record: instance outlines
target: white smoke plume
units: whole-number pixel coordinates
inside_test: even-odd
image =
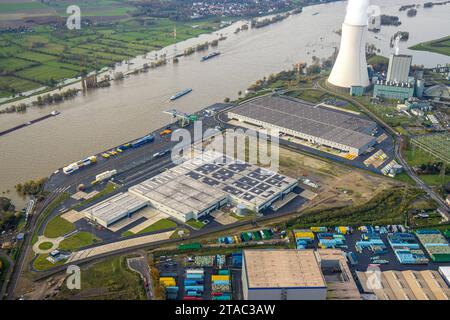
[[[345,23],[350,25],[363,26],[368,25],[368,8],[370,4],[370,0],[348,0],[347,11],[345,19]]]

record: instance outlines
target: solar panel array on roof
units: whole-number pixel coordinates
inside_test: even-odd
[[[268,170],[261,170],[257,167],[225,156],[225,163],[223,154],[209,151],[196,158],[188,160],[181,164],[169,170],[130,188],[130,192],[146,197],[151,201],[156,201],[182,214],[188,214],[192,212],[200,212],[229,196],[237,202],[246,203],[252,207],[257,208],[272,198],[297,184],[297,180],[284,176]]]
[[[291,99],[284,97],[270,96],[266,96],[253,100],[231,110],[229,114],[234,114],[277,126],[322,139],[358,149],[363,147],[375,140],[370,134],[376,127],[376,123],[357,116],[331,110],[319,108]]]

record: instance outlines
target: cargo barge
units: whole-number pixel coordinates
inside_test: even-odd
[[[206,56],[204,56],[201,60],[201,62],[203,62],[213,58],[220,55],[222,53],[218,52],[214,52]]]
[[[177,93],[170,98],[170,101],[173,101],[178,99],[192,92],[194,90],[190,88]]]
[[[36,119],[30,121],[25,123],[6,130],[0,132],[0,136],[2,136],[12,132],[23,128],[28,126],[39,122],[49,118],[52,117],[59,115],[61,113],[58,111],[53,111],[49,114]]]

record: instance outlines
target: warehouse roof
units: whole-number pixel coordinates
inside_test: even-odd
[[[373,285],[377,283],[370,279],[373,278],[373,273],[356,272],[364,291],[368,293],[372,293],[376,295],[378,299],[383,300],[450,300],[450,290],[447,285],[437,271],[432,270],[414,271],[416,270],[398,271],[394,271],[385,271],[380,273],[380,285]]]
[[[221,153],[211,151],[207,151],[196,156],[171,169],[130,188],[129,191],[152,200],[163,204],[179,213],[186,214],[193,212],[200,212],[228,196],[243,204],[260,205],[271,199],[290,186],[297,184],[297,180],[259,167],[242,161],[233,159]]]
[[[377,126],[374,122],[360,117],[333,110],[329,110],[301,102],[301,101],[285,97],[271,96],[266,96],[245,103],[231,110],[230,113],[250,118],[284,128],[348,146],[356,148],[360,148],[375,140],[369,133]]]
[[[148,201],[144,200],[141,198],[127,192],[123,193],[119,193],[103,201],[88,208],[84,212],[86,217],[94,217],[100,220],[108,222],[113,221],[127,213],[131,211],[134,211],[148,204]]]
[[[143,196],[159,203],[161,203],[175,211],[182,214],[187,214],[191,212],[200,212],[224,198],[228,195],[220,190],[216,190],[206,185],[184,175],[180,175],[173,171],[168,171],[130,188],[130,191]]]
[[[278,288],[326,288],[326,284],[315,254],[313,250],[277,250],[244,250],[243,254],[248,284],[249,289]]]

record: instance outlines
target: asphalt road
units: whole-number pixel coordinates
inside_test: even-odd
[[[44,202],[37,204],[35,213],[32,217],[29,225],[28,232],[24,245],[24,249],[20,255],[10,281],[10,285],[8,295],[8,299],[13,299],[18,280],[23,271],[25,259],[29,253],[32,236],[36,228],[37,223],[37,219],[42,212],[60,193],[71,189],[75,190],[77,185],[81,183],[89,183],[94,176],[107,170],[118,169],[120,176],[120,171],[126,171],[128,175],[134,171],[136,178],[124,177],[123,182],[127,185],[135,184],[140,179],[137,168],[152,159],[151,155],[162,150],[173,147],[176,142],[171,142],[169,137],[162,137],[155,133],[155,141],[140,148],[127,151],[112,159],[106,160],[100,157],[97,164],[81,170],[73,175],[67,176],[60,172],[52,175],[49,180],[48,187],[51,193]],[[394,130],[364,107],[360,102],[346,97],[340,97],[354,103],[364,111],[394,137],[395,143],[395,154],[408,173],[420,187],[443,207],[448,208],[443,199],[424,183],[420,179],[409,166],[400,153],[401,138]],[[132,252],[139,248],[144,248],[157,247],[162,244],[175,243],[179,240],[171,240],[149,245],[137,246],[98,256],[93,258],[78,262],[78,264],[110,256]],[[222,227],[212,228],[197,233],[189,239],[198,238],[208,233],[212,233],[237,227],[241,225],[249,224],[249,222],[245,222]],[[224,126],[220,120],[220,111],[215,117],[209,118],[205,118],[204,127],[214,128],[216,124]],[[59,272],[66,267],[62,266],[41,274],[38,278],[44,278],[52,274]],[[340,95],[321,87],[319,83],[318,86],[322,91]],[[260,221],[267,220],[275,217],[271,216],[258,219]],[[188,128],[193,134],[193,125]]]
[[[421,178],[417,175],[404,158],[401,152],[401,148],[403,137],[385,122],[380,118],[369,110],[363,104],[358,101],[325,88],[317,81],[317,87],[326,92],[337,96],[345,100],[351,101],[352,103],[356,105],[380,125],[394,138],[395,144],[395,154],[400,163],[405,169],[407,173],[416,183],[419,187],[423,190],[434,200],[443,208],[447,210],[446,216],[450,219],[450,212],[449,214],[450,207],[446,203],[442,197],[420,179]]]
[[[88,185],[94,180],[96,175],[103,172],[115,169],[120,173],[124,171],[128,173],[140,165],[144,165],[153,159],[153,155],[157,152],[172,148],[177,142],[172,142],[170,136],[166,136],[160,137],[159,132],[167,127],[166,125],[158,130],[154,131],[155,138],[154,142],[135,149],[126,150],[122,153],[109,159],[104,159],[99,152],[98,163],[82,169],[71,175],[66,175],[60,170],[52,174],[45,186],[46,190],[49,194],[44,201],[35,205],[35,210],[25,229],[27,234],[20,254],[11,276],[7,294],[7,299],[14,299],[18,281],[23,271],[27,258],[30,253],[32,237],[38,226],[38,218],[48,205],[62,193],[67,191],[71,192],[75,192],[78,185],[82,183]],[[201,116],[200,118],[203,122],[203,130],[210,128],[214,128],[217,123],[213,117],[205,117]],[[187,128],[190,132],[192,137],[194,137],[194,127],[192,124]],[[137,176],[136,180],[126,181],[127,184],[137,183],[139,179]],[[177,129],[176,124],[170,125],[173,130]],[[50,214],[43,225],[54,215]],[[203,109],[196,114],[202,115]],[[42,227],[39,231],[43,231]]]
[[[130,268],[140,274],[140,275],[143,280],[143,281],[147,281],[147,286],[143,286],[146,293],[148,300],[153,300],[153,294],[152,289],[153,287],[151,275],[150,275],[148,263],[144,257],[139,257],[137,258],[133,258],[127,259],[127,262]]]
[[[32,236],[36,228],[39,216],[45,209],[58,195],[58,193],[51,193],[43,202],[37,203],[36,208],[34,213],[28,221],[28,226],[25,226],[24,230],[28,230],[23,244],[22,249],[14,268],[9,282],[8,291],[6,296],[8,300],[14,299],[14,296],[18,281],[23,271],[24,266],[32,246],[31,247]]]

